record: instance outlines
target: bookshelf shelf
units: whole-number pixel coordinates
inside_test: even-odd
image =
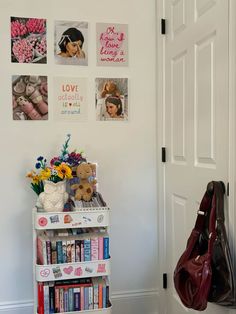
[[[102,227],[109,227],[109,221],[110,211],[109,207],[94,207],[92,208],[76,208],[76,210],[71,212],[37,212],[36,207],[34,210],[34,228],[38,230],[51,229],[69,228]]]
[[[83,278],[101,276],[105,276],[110,275],[110,258],[105,260],[89,261],[85,262],[69,263],[56,264],[46,265],[35,265],[35,270],[36,280],[43,282],[50,281],[63,280],[79,278]],[[60,274],[60,276],[57,275]]]
[[[106,298],[109,294],[109,290],[107,278],[110,274],[110,258],[109,254],[97,257],[105,259],[90,260],[81,262],[61,263],[51,264],[52,259],[47,263],[45,259],[41,262],[45,265],[37,265],[38,257],[38,238],[43,236],[49,232],[59,232],[63,234],[65,229],[90,230],[94,236],[94,229],[99,228],[106,239],[108,235],[107,231],[110,224],[110,207],[91,207],[77,208],[73,211],[65,212],[44,212],[42,209],[35,207],[32,214],[33,230],[33,253],[34,265],[33,269],[35,282],[34,287],[34,314],[41,314],[57,313],[62,314],[111,314],[112,308],[110,301]],[[56,289],[62,285],[67,288],[59,288],[63,290],[62,294],[63,302],[70,302],[65,300],[65,295],[66,291],[77,289],[74,285],[83,286],[82,280],[88,280],[91,282],[84,286],[84,292],[88,284],[92,291],[92,297],[94,309],[86,308],[84,304],[84,309],[71,311],[68,309],[60,312],[56,310],[53,313],[50,309],[52,301],[56,309]],[[100,306],[95,306],[94,295],[95,297],[95,286],[100,284],[95,282],[101,278],[105,291]],[[50,288],[54,289],[54,300],[51,301]],[[53,239],[49,237],[49,242]],[[67,241],[71,241],[68,236]],[[92,243],[91,245],[91,255],[92,253]],[[46,295],[47,301],[44,300]],[[91,234],[86,233],[86,236]]]

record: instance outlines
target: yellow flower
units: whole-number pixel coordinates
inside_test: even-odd
[[[72,178],[72,171],[70,167],[64,163],[60,164],[60,165],[55,167],[55,170],[56,168],[58,174],[57,175],[62,179],[66,178],[68,179]]]
[[[36,175],[33,177],[32,178],[33,183],[37,183],[41,180],[39,176],[37,175]]]
[[[49,168],[47,168],[43,169],[40,173],[39,176],[41,180],[46,180],[51,176],[51,172]]]

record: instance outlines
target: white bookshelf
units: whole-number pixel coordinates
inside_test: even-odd
[[[110,258],[108,259],[83,262],[63,263],[58,264],[40,265],[37,264],[37,234],[43,230],[66,229],[77,228],[87,228],[102,227],[108,229],[110,224],[110,211],[109,207],[88,207],[84,208],[78,208],[74,211],[66,212],[43,212],[41,209],[33,208],[33,257],[34,261],[33,265],[34,281],[34,313],[37,314],[38,300],[37,282],[48,282],[60,280],[66,280],[82,278],[106,276],[110,276]],[[112,307],[110,303],[110,307],[101,309],[67,312],[63,312],[63,314],[89,313],[94,314],[111,314]],[[54,277],[56,272],[62,275],[58,278]]]

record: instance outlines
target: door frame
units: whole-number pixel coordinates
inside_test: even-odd
[[[166,233],[166,219],[165,196],[165,164],[161,159],[161,150],[165,145],[165,127],[164,123],[165,119],[165,73],[164,69],[165,61],[165,35],[161,35],[161,19],[165,19],[165,1],[172,1],[170,0],[156,0],[156,50],[157,58],[156,67],[157,91],[156,95],[157,105],[157,115],[156,119],[157,123],[157,173],[157,193],[158,201],[157,203],[158,219],[157,223],[158,227],[158,249],[157,247],[159,264],[158,266],[159,292],[158,313],[166,314],[165,305],[167,301],[167,295],[162,287],[162,275],[167,272],[165,268],[166,254],[166,239],[168,235]],[[229,196],[227,197],[226,216],[226,221],[228,221],[229,239],[230,245],[233,249],[232,252],[235,268],[236,266],[236,213],[234,209],[236,204],[236,122],[236,62],[236,0],[227,0],[229,3],[229,21],[228,25],[229,29],[229,90],[228,89],[229,97],[229,158],[228,162],[229,182]],[[168,21],[166,21],[166,32],[168,32]],[[168,281],[172,280],[169,275],[167,282],[168,288]],[[167,152],[167,163],[168,161],[168,150]]]

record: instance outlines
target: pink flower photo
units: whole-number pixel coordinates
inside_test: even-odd
[[[15,63],[47,63],[47,52],[46,29],[46,19],[32,18],[15,17],[11,17],[11,61]]]

